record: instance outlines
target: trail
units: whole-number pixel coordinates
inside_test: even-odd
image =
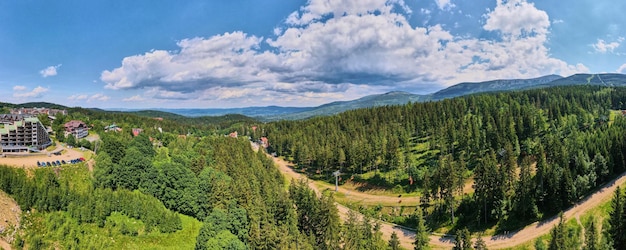
[[[493,249],[510,248],[535,239],[550,232],[553,227],[558,224],[559,220],[558,215],[543,221],[533,223],[520,230],[499,235],[489,236],[482,237],[488,248]],[[617,186],[620,186],[626,182],[626,172],[604,185],[597,191],[563,212],[564,220],[576,217],[606,201],[611,199]],[[409,249],[413,249],[412,243],[415,237],[414,232],[397,225],[385,222],[381,222],[381,231],[385,239],[389,239],[391,235],[394,231],[398,234],[402,247]],[[298,173],[288,166],[291,164],[277,157],[271,157],[281,172],[291,180],[296,180],[303,179],[308,180],[306,176]],[[454,239],[431,235],[430,238],[430,246],[437,248],[452,248],[454,245]],[[386,199],[389,197],[359,193],[351,191],[349,195],[357,195],[371,199]],[[347,218],[350,209],[340,204],[336,204],[341,218]],[[315,191],[318,195],[322,192],[310,181],[308,186]],[[346,192],[340,188],[338,192]]]
[[[414,249],[412,244],[415,238],[415,233],[411,230],[409,230],[397,225],[380,221],[381,225],[380,231],[382,232],[384,239],[389,240],[393,232],[396,232],[400,240],[402,247],[408,249]],[[296,172],[291,168],[289,163],[282,159],[277,157],[273,157],[268,155],[268,157],[272,157],[273,161],[278,167],[280,172],[290,180],[288,181],[304,179],[308,181],[308,186],[320,196],[321,192],[314,183],[305,176]],[[447,239],[436,236],[431,236],[431,246],[444,247],[444,248],[453,247],[453,242]],[[347,220],[350,209],[338,203],[336,203],[339,215],[342,219]],[[357,195],[365,199],[378,199],[378,196],[363,193],[359,193],[352,191],[349,195]],[[344,192],[347,191],[340,188],[338,192]],[[392,198],[390,197],[382,196],[379,198]],[[397,197],[392,199],[397,200]]]
[[[351,200],[368,203],[372,203],[374,202],[378,203],[393,204],[400,204],[408,206],[418,205],[420,201],[419,197],[415,196],[409,197],[405,196],[401,197],[395,196],[377,195],[363,192],[359,192],[354,190],[346,189],[340,186],[338,187],[338,191],[343,194],[350,197],[350,201]],[[287,162],[279,158],[274,157],[274,161],[280,161],[279,165],[284,165],[295,175],[291,176],[297,179],[305,178],[303,177],[306,176],[296,172],[289,166],[292,166],[292,163]],[[334,185],[326,184],[318,184],[316,185],[322,186],[322,190],[328,189],[332,190],[336,189]],[[312,182],[309,184],[314,190],[321,189],[318,187],[313,188],[315,184]]]
[[[0,249],[4,249],[8,250],[13,249],[9,243],[15,239],[16,231],[10,228],[19,228],[20,224],[20,220],[21,210],[19,206],[16,201],[3,191],[0,190],[0,233],[4,233],[0,238]]]

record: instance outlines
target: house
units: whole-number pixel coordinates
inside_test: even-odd
[[[135,137],[139,135],[139,134],[143,132],[143,129],[139,128],[133,128],[132,131],[133,136]]]
[[[66,136],[73,135],[76,139],[80,139],[88,136],[88,129],[87,125],[83,122],[78,120],[73,120],[64,124],[64,127]]]
[[[4,153],[11,152],[27,152],[30,150],[42,150],[52,144],[52,142],[46,129],[41,123],[36,116],[31,115],[11,114],[0,114],[0,151]]]
[[[262,147],[266,148],[269,147],[269,143],[267,137],[261,137],[260,139],[260,143]]]
[[[117,124],[111,124],[113,125],[106,126],[104,127],[104,131],[107,132],[112,131],[116,132],[120,132],[123,130],[116,125]]]
[[[232,138],[237,138],[238,136],[238,132],[236,131],[233,132],[228,135]]]

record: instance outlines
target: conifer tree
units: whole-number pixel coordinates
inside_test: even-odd
[[[455,245],[454,250],[473,250],[474,248],[472,247],[471,236],[469,231],[466,227],[462,229],[456,231],[455,241]]]
[[[476,240],[476,241],[474,245],[474,249],[479,250],[488,250],[486,244],[487,243],[483,240],[482,235],[479,235]]]
[[[422,208],[418,206],[416,210],[414,215],[417,221],[416,222],[416,234],[414,243],[415,247],[414,250],[419,250],[428,249],[429,245],[429,234],[425,225],[425,222],[423,216]]]
[[[563,213],[561,213],[560,216],[560,221],[558,225],[554,227],[551,231],[551,237],[548,250],[565,250],[566,248],[566,240],[563,219]]]
[[[594,216],[591,216],[589,225],[588,226],[585,231],[585,244],[584,249],[587,250],[598,250],[600,249],[598,245],[599,240],[598,237],[597,228],[594,221],[595,220]]]
[[[399,250],[400,248],[400,242],[397,233],[394,231],[391,236],[390,240],[389,241],[389,246],[391,249],[392,250]]]
[[[614,197],[611,204],[612,210],[609,216],[609,234],[612,240],[613,248],[618,249],[622,249],[626,248],[626,235],[623,235],[626,233],[625,226],[624,212],[625,208],[624,203],[624,198],[620,187],[617,187],[615,191]]]

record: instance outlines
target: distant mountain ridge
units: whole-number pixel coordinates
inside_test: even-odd
[[[605,74],[576,74],[565,78],[557,79],[548,83],[541,85],[541,87],[563,86],[580,85],[590,85],[609,86],[613,87],[626,86],[626,75],[622,74],[612,74],[609,73]]]
[[[401,105],[411,102],[418,102],[435,101],[473,94],[492,92],[520,90],[559,86],[582,85],[619,86],[626,86],[626,75],[622,74],[577,74],[566,77],[555,75],[548,75],[536,78],[526,79],[507,79],[478,82],[468,82],[460,83],[427,95],[419,95],[406,92],[398,91],[366,96],[355,100],[333,102],[314,107],[285,107],[275,106],[220,109],[154,109],[154,110],[194,117],[199,116],[216,116],[228,114],[240,114],[256,118],[265,121],[288,120],[295,120],[321,116],[337,114],[349,110],[389,105]]]
[[[622,74],[576,74],[568,77],[564,77],[557,75],[548,75],[536,78],[526,79],[495,80],[480,82],[466,82],[457,84],[428,95],[418,95],[405,92],[391,92],[383,94],[366,96],[362,98],[351,101],[335,102],[319,106],[309,111],[283,115],[279,117],[273,116],[259,117],[264,120],[269,121],[284,119],[289,120],[305,119],[316,116],[325,115],[330,115],[353,109],[390,105],[402,105],[411,102],[435,101],[473,94],[492,92],[520,90],[558,86],[581,85],[622,86],[626,86],[626,75]]]
[[[431,98],[427,95],[418,95],[400,91],[395,91],[377,95],[371,95],[350,101],[343,101],[333,102],[316,107],[310,110],[296,113],[286,114],[278,116],[269,116],[259,117],[263,120],[270,121],[285,119],[283,120],[293,120],[304,119],[316,116],[320,116],[337,114],[349,110],[381,106],[390,105],[402,105],[411,102],[420,102],[427,101]]]
[[[456,97],[476,93],[518,90],[531,88],[539,85],[548,84],[554,81],[563,79],[563,77],[558,75],[549,75],[541,77],[528,79],[495,80],[482,82],[468,82],[457,84],[441,90],[432,94],[432,99],[437,100]]]

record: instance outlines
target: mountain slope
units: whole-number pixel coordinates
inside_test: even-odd
[[[556,75],[548,75],[543,77],[528,79],[496,80],[481,82],[467,82],[458,84],[439,91],[433,94],[433,100],[439,100],[477,93],[501,91],[521,90],[530,88],[541,85],[547,84],[554,81],[562,79],[563,77]]]
[[[282,107],[276,106],[221,109],[155,109],[188,117],[207,116],[216,116],[228,114],[242,114],[249,117],[256,117],[261,120],[266,121],[307,119],[311,117],[337,114],[349,110],[389,105],[403,105],[409,102],[415,102],[434,101],[479,93],[520,90],[558,86],[579,85],[586,84],[608,86],[626,86],[626,75],[620,74],[577,74],[567,77],[555,75],[550,75],[529,79],[496,80],[481,82],[468,82],[457,84],[428,95],[419,95],[399,91],[367,96],[355,100],[334,102],[315,107]]]
[[[541,77],[530,79],[496,80],[483,82],[468,83],[462,83],[452,86],[429,95],[418,95],[400,91],[387,93],[378,95],[372,95],[351,101],[334,102],[317,107],[307,111],[279,116],[266,116],[261,119],[271,121],[283,119],[288,120],[293,120],[304,119],[316,116],[332,115],[349,110],[372,107],[390,105],[402,105],[411,102],[416,102],[433,101],[479,93],[499,91],[521,90],[541,86],[556,80],[564,78],[555,74]]]
[[[289,107],[269,106],[264,107],[256,107],[234,108],[212,109],[155,109],[161,111],[172,113],[190,117],[205,116],[219,116],[229,114],[241,114],[249,117],[253,117],[266,116],[288,114],[293,113],[302,112],[314,109],[313,107]]]
[[[555,80],[542,85],[541,87],[563,86],[580,85],[591,85],[610,86],[615,87],[622,86],[626,86],[626,75],[622,74],[576,74],[571,76]]]
[[[285,120],[293,120],[304,119],[316,116],[332,115],[349,110],[381,106],[390,105],[402,105],[411,102],[421,102],[430,100],[430,95],[418,95],[406,92],[396,91],[394,92],[390,92],[383,94],[366,96],[355,100],[334,102],[319,106],[306,111],[295,113],[276,116],[266,116],[261,118],[266,121]]]

